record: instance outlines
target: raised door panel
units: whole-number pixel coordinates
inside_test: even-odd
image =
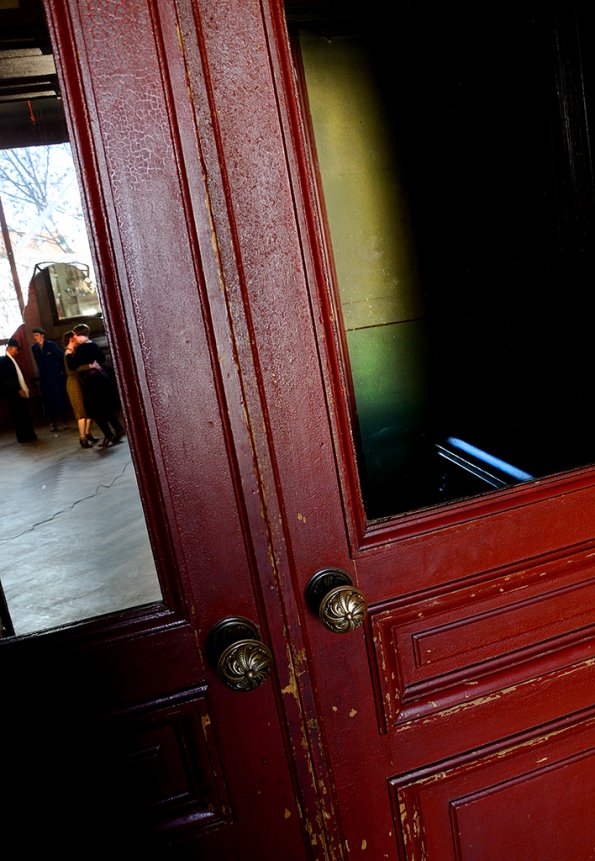
[[[493,861],[506,857],[512,861],[534,858],[562,861],[569,858],[586,859],[593,857],[594,847],[592,830],[577,825],[592,818],[594,741],[592,716],[585,715],[574,723],[567,722],[552,728],[547,734],[521,738],[457,762],[445,761],[437,768],[406,775],[389,782],[398,827],[403,831],[400,850],[405,859],[451,859]]]
[[[548,673],[564,673],[569,666],[592,656],[594,607],[593,600],[592,547],[588,545],[582,552],[551,560],[544,559],[525,568],[500,570],[471,585],[457,584],[453,588],[431,595],[387,603],[370,611],[369,621],[374,647],[373,667],[379,681],[378,702],[383,705],[384,726],[392,729],[408,721],[426,717],[445,708],[453,708],[472,700],[493,696],[512,684],[521,685]]]

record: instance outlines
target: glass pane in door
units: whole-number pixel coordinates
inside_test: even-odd
[[[509,3],[494,10],[473,5],[473,39],[469,35],[469,5],[402,4],[391,28],[379,28],[377,18],[319,15],[296,25],[296,43],[320,184],[321,208],[327,224],[351,390],[351,407],[364,505],[370,519],[392,515],[498,490],[538,477],[590,464],[595,460],[595,426],[591,409],[590,311],[584,302],[593,281],[594,197],[587,128],[592,99],[581,59],[581,28],[567,26],[576,35],[560,44],[561,21],[535,3]]]
[[[66,334],[79,324],[85,324],[96,349],[111,413],[125,427],[115,379],[112,350],[104,320],[58,82],[41,2],[0,6],[0,319],[0,459],[4,508],[0,526],[0,615],[3,636],[25,635],[162,600],[127,436],[111,424],[117,444],[103,446],[104,432],[84,396],[85,383],[73,374],[84,391],[78,399],[66,372],[64,354],[72,342]],[[20,433],[25,422],[32,432]]]

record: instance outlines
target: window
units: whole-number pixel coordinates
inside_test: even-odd
[[[326,224],[345,353],[343,359],[352,394],[350,405],[363,500],[369,518],[378,518],[485,493],[595,462],[595,424],[592,413],[591,311],[586,303],[594,277],[594,197],[587,124],[593,101],[583,40],[590,34],[572,4],[553,10],[527,1],[490,7],[462,4],[400,4],[392,27],[380,28],[380,16],[312,16],[295,16],[295,47],[320,183],[320,209]]]

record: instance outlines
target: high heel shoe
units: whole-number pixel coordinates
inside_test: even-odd
[[[86,439],[91,445],[95,444],[100,441],[99,440],[90,434],[86,434]]]
[[[101,443],[100,442],[99,448],[106,448],[111,445],[112,447],[115,443],[115,439],[112,435],[108,437],[104,437],[104,438]]]
[[[79,440],[81,447],[86,448],[91,448],[92,444],[86,439],[84,439],[80,438]]]

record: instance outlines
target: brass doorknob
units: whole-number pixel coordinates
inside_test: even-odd
[[[225,684],[236,691],[249,691],[261,685],[268,677],[271,671],[273,662],[271,650],[262,642],[258,626],[243,617],[226,617],[215,624],[208,634],[206,645],[207,658]]]
[[[337,633],[349,633],[361,625],[367,612],[368,604],[362,592],[352,585],[351,579],[347,573],[339,569],[328,568],[317,572],[310,580],[306,588],[306,601],[311,610],[318,615],[323,624],[331,631]]]

